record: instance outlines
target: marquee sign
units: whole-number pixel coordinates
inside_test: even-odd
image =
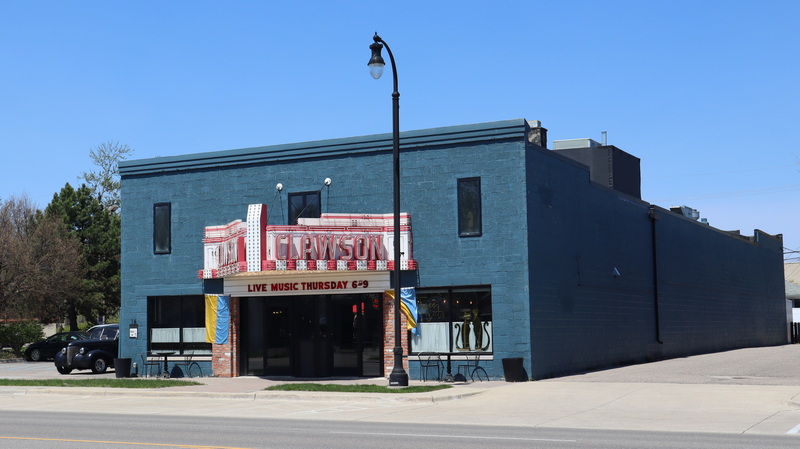
[[[267,224],[265,204],[253,204],[248,207],[247,222],[236,220],[226,225],[206,227],[204,235],[204,268],[197,274],[205,279],[226,277],[238,273],[250,273],[268,271],[390,271],[395,269],[392,250],[394,246],[393,214],[322,214],[320,218],[300,218],[297,225],[284,226]],[[406,213],[400,213],[400,232],[401,270],[413,270],[418,267],[412,256],[410,216]]]
[[[390,289],[389,273],[385,271],[349,271],[343,270],[326,273],[302,274],[293,272],[279,273],[262,273],[258,275],[242,274],[231,276],[225,279],[224,289],[226,294],[236,297],[241,296],[267,296],[278,295],[282,296],[328,294],[346,294],[382,292]]]

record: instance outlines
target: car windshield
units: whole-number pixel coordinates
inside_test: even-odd
[[[86,332],[77,332],[67,337],[67,340],[71,340],[70,341],[74,340],[89,339],[91,335]]]
[[[91,330],[90,339],[95,340],[112,340],[116,338],[117,329],[113,328],[96,328]]]

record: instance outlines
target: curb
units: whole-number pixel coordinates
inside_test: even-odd
[[[41,396],[109,397],[183,398],[195,398],[233,400],[295,401],[358,402],[383,403],[435,403],[453,400],[458,400],[478,395],[484,392],[484,389],[478,389],[467,392],[451,392],[447,390],[439,390],[438,394],[424,393],[374,393],[302,392],[262,391],[232,393],[195,391],[166,391],[155,389],[136,389],[65,387],[0,387],[0,395]]]

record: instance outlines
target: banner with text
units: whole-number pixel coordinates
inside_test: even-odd
[[[224,285],[224,293],[235,297],[264,296],[310,295],[323,294],[350,294],[382,292],[390,288],[390,277],[389,272],[370,271],[345,271],[322,274],[318,272],[307,275],[290,274],[280,275],[279,274],[258,276],[248,275],[236,275],[225,278]]]

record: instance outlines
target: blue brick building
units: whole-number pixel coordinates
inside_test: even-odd
[[[503,359],[521,359],[526,376],[537,379],[608,366],[736,348],[786,343],[786,328],[781,239],[756,230],[751,237],[719,230],[684,214],[649,204],[639,197],[639,160],[614,146],[546,149],[546,130],[536,122],[517,120],[401,132],[402,287],[414,287],[419,315],[418,333],[403,339],[410,378],[434,375],[419,364],[419,353],[436,353],[453,374],[477,356],[488,377],[503,378]],[[120,162],[123,190],[121,356],[132,358],[140,374],[165,351],[175,363],[191,358],[206,375],[388,376],[393,342],[392,301],[383,293],[390,288],[392,233],[388,233],[392,207],[391,136],[387,134]]]

